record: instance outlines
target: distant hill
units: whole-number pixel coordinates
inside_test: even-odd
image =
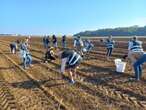
[[[101,29],[93,31],[87,31],[78,33],[73,36],[76,36],[77,35],[90,37],[91,35],[91,37],[94,36],[110,36],[108,35],[117,36],[130,36],[134,35],[141,36],[146,36],[146,26],[142,27],[138,27],[137,25],[135,26],[127,27],[123,27],[113,28]]]
[[[0,34],[0,36],[6,36],[4,37],[15,36],[22,36],[19,34]]]

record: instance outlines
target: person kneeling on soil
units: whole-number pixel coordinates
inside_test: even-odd
[[[23,43],[22,45],[21,43],[20,52],[20,56],[22,59],[23,64],[22,62],[23,66],[23,68],[26,69],[28,69],[26,68],[32,66],[32,58],[29,51],[28,51],[27,47],[25,43]]]
[[[64,74],[65,70],[68,71],[71,78],[71,81],[70,81],[73,85],[75,83],[74,78],[75,76],[76,78],[76,70],[81,62],[82,61],[82,57],[79,55],[81,54],[79,54],[73,50],[64,50],[61,54],[61,73]]]
[[[12,42],[10,45],[10,51],[12,54],[16,54],[17,47],[17,43],[16,42]]]
[[[53,47],[49,47],[46,52],[45,55],[45,60],[44,61],[45,63],[49,61],[47,60],[53,61],[51,60],[56,60],[53,49],[55,49]]]

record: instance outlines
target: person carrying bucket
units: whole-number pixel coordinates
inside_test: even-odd
[[[69,72],[70,78],[71,78],[70,83],[73,84],[75,83],[74,77],[76,77],[76,70],[80,64],[82,60],[82,57],[79,55],[81,54],[79,54],[73,50],[66,49],[68,50],[64,50],[61,54],[61,73],[64,74],[65,70]]]
[[[107,60],[109,60],[112,54],[112,53],[114,46],[115,42],[112,38],[112,36],[109,36],[108,39],[107,38],[105,42],[104,42],[106,46],[107,50],[106,56]]]

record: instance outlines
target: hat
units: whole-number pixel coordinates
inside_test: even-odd
[[[137,40],[137,36],[134,36],[133,39],[136,40]]]
[[[48,48],[51,50],[52,50],[55,48],[53,47]]]

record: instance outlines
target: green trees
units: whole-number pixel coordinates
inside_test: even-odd
[[[113,28],[101,29],[94,31],[89,31],[81,32],[74,35],[87,36],[107,36],[111,35],[116,36],[130,36],[134,35],[141,36],[146,36],[146,26],[142,27],[138,27],[136,24],[135,26],[127,27],[123,27],[115,28],[111,29]]]

